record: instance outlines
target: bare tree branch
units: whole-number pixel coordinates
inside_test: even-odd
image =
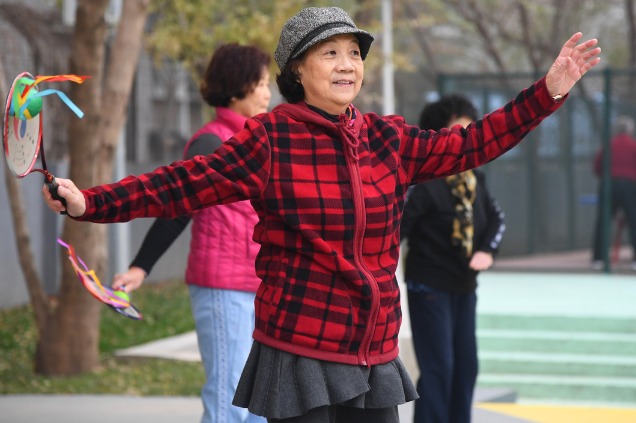
[[[426,59],[427,65],[426,70],[421,70],[426,73],[425,77],[436,78],[440,72],[437,62],[436,55],[433,50],[433,49],[428,41],[429,36],[428,29],[420,26],[414,27],[415,36],[414,38],[418,45],[421,49]],[[405,12],[405,16],[418,16],[419,12],[414,8],[412,2],[407,0],[400,0]]]
[[[489,29],[488,23],[490,22],[487,15],[481,8],[476,0],[468,0],[467,4],[461,0],[451,0],[446,3],[451,5],[459,15],[463,17],[474,26],[477,32],[481,36],[487,54],[491,57],[499,71],[505,74],[508,72],[506,64],[502,58],[499,50],[496,45],[495,38]]]
[[[100,137],[98,158],[100,157],[96,170],[98,183],[108,182],[112,177],[113,159],[120,132],[126,122],[126,111],[137,65],[142,45],[143,32],[150,0],[130,0],[123,3],[122,15],[112,49],[105,80],[102,107],[109,112],[104,113],[99,131]]]
[[[527,55],[531,63],[533,70],[536,71],[540,69],[541,65],[541,61],[537,53],[532,30],[532,23],[528,15],[529,15],[525,6],[521,1],[516,3],[519,14],[522,33],[524,41],[523,45],[527,51]]]

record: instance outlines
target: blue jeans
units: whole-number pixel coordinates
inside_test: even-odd
[[[233,397],[252,344],[252,335],[254,327],[254,293],[231,290],[206,288],[188,284],[189,288],[192,311],[194,317],[199,347],[206,375],[206,381],[201,392],[204,413],[200,423],[265,423],[266,419],[251,414],[245,409],[232,405]]]
[[[478,372],[478,364],[476,334],[476,293],[455,294],[435,289],[420,283],[410,283],[407,293],[414,348],[420,372],[417,388],[420,398],[415,401],[414,423],[471,423],[472,398]]]

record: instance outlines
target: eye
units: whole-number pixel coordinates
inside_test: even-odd
[[[355,50],[352,50],[351,54],[353,55],[351,56],[360,57],[361,55],[361,53],[359,49],[354,49]]]

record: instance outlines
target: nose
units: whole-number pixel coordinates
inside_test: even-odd
[[[337,70],[340,71],[352,71],[354,70],[354,66],[352,58],[347,55],[341,55],[338,62]]]

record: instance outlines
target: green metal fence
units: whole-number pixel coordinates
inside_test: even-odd
[[[613,121],[618,115],[628,115],[636,118],[636,70],[621,70],[607,69],[597,72],[589,72],[575,88],[562,108],[543,122],[521,145],[484,167],[490,189],[506,213],[507,231],[501,255],[516,255],[591,248],[597,213],[604,212],[604,242],[609,245],[612,227],[609,214],[609,197],[597,195],[600,183],[609,183],[607,176],[599,180],[593,173],[593,157],[600,147],[609,143]],[[439,94],[458,92],[470,97],[480,110],[485,113],[503,105],[523,88],[532,84],[540,75],[520,74],[504,76],[497,74],[444,74],[438,81]],[[609,154],[604,159],[609,163]]]

